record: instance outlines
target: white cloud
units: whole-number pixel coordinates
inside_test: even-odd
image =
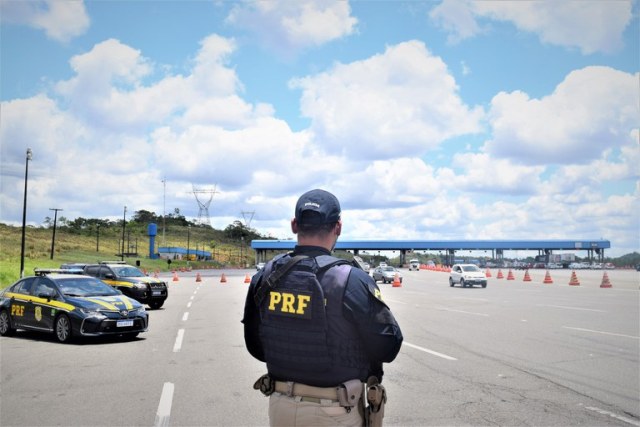
[[[638,102],[640,91],[638,84],[640,74],[633,75],[605,67],[594,66],[571,72],[556,88],[553,93],[540,99],[531,99],[524,92],[500,93],[492,99],[489,117],[494,136],[485,145],[485,151],[493,156],[513,159],[527,164],[563,164],[586,163],[598,157],[606,149],[623,147],[631,143],[630,134],[640,127],[640,109]]]
[[[90,21],[85,8],[84,2],[80,0],[69,1],[51,0],[32,0],[28,1],[0,1],[0,13],[1,21],[7,23],[28,25],[37,29],[44,30],[49,38],[62,42],[66,42],[73,38],[83,34],[89,27]]]
[[[511,22],[520,30],[537,34],[542,42],[572,48],[579,48],[583,54],[592,54],[598,52],[611,53],[620,49],[622,45],[622,35],[632,18],[632,1],[564,1],[560,2],[552,0],[532,1],[501,1],[445,0],[431,10],[430,17],[450,33],[450,40],[455,42],[477,35],[483,31],[477,20],[483,18]]]
[[[351,9],[348,1],[325,0],[300,0],[296,1],[282,0],[264,1],[240,3],[234,6],[227,18],[227,22],[239,27],[248,29],[258,35],[257,39],[284,55],[289,55],[294,51],[312,46],[318,46],[351,34],[355,31],[357,19],[351,16]]]
[[[480,107],[471,108],[465,105],[458,94],[458,88],[445,63],[430,53],[422,42],[410,41],[386,48],[385,52],[366,59],[348,64],[337,64],[329,71],[312,76],[291,80],[291,87],[303,89],[301,108],[304,116],[312,119],[312,130],[321,144],[329,151],[339,151],[353,155],[376,159],[404,156],[410,153],[418,156],[441,143],[445,139],[464,134],[479,132],[481,118],[483,113]]]
[[[546,169],[542,166],[527,166],[519,165],[507,159],[496,159],[485,153],[474,153],[469,152],[456,154],[452,162],[452,167],[461,169],[459,173],[447,168],[439,169],[438,182],[448,182],[451,187],[461,191],[483,193],[520,195],[537,193],[540,186],[540,174]]]

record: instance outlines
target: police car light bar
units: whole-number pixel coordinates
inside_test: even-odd
[[[84,274],[84,271],[81,269],[58,269],[38,268],[34,268],[34,272],[36,276],[43,276],[49,274]]]

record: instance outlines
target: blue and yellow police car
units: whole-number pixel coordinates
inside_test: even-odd
[[[98,264],[84,265],[84,273],[97,278],[109,285],[119,290],[124,294],[144,304],[148,304],[151,309],[159,309],[168,297],[168,287],[166,282],[146,275],[136,267],[127,264],[123,261],[103,261]]]
[[[141,303],[124,295],[96,278],[82,274],[82,270],[36,269],[34,276],[22,278],[12,285],[0,292],[0,335],[5,336],[13,335],[17,329],[53,332],[59,342],[68,342],[74,337],[113,335],[119,335],[132,338],[148,330],[148,314]]]

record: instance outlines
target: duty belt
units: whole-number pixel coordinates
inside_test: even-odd
[[[338,388],[334,387],[325,387],[327,388],[310,386],[305,384],[290,382],[275,381],[275,391],[291,397],[296,396],[337,401],[339,400],[338,393]]]
[[[318,387],[310,386],[305,384],[290,382],[275,381],[274,391],[292,397],[297,396],[302,398],[302,400],[318,403],[322,400],[329,400],[335,402],[339,402],[340,406],[349,407],[356,406],[361,396],[363,387],[362,383],[358,380],[350,380],[336,387]]]

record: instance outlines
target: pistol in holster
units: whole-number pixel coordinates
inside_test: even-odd
[[[384,409],[387,399],[386,390],[379,382],[378,378],[375,376],[370,376],[367,381],[366,386],[366,396],[367,406],[364,412],[365,426],[370,427],[379,427],[383,425]]]
[[[269,374],[264,374],[254,383],[253,388],[262,392],[266,396],[270,396],[275,390],[275,381],[270,378]]]

